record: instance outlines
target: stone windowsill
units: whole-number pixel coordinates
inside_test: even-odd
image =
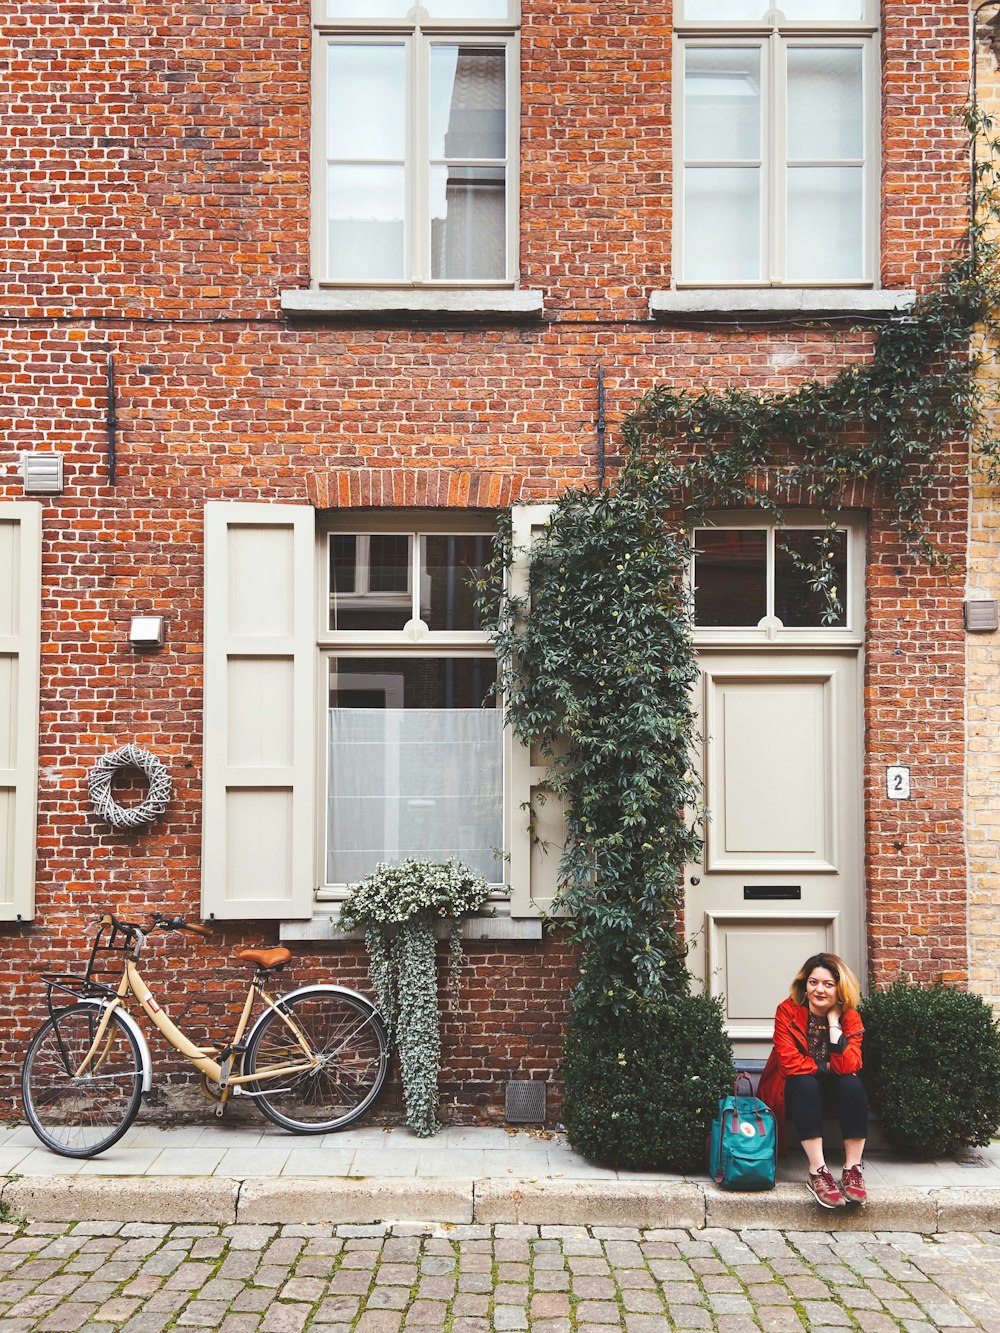
[[[473,318],[481,320],[502,319],[540,319],[543,315],[543,295],[538,291],[480,288],[413,289],[334,288],[321,290],[307,289],[281,291],[281,309],[289,315],[348,320],[376,316],[386,318]]]
[[[318,905],[316,914],[309,921],[285,921],[280,923],[279,939],[283,942],[295,941],[310,942],[342,942],[363,940],[363,930],[348,932],[339,926],[339,910],[336,904]],[[542,924],[539,918],[514,918],[499,912],[496,916],[477,916],[464,921],[462,928],[462,939],[469,941],[482,940],[537,941],[542,938]],[[435,931],[440,938],[447,938],[448,926],[442,921]]]
[[[726,288],[687,290],[657,290],[650,293],[649,312],[653,320],[679,321],[709,318],[786,318],[792,316],[882,316],[910,308],[916,299],[915,291],[898,289],[816,288]]]

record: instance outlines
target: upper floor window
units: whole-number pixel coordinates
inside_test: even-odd
[[[407,0],[316,0],[317,101],[314,180],[317,275],[321,282],[398,285],[511,283],[515,277],[517,100],[515,0],[442,0],[411,8]]]
[[[678,282],[694,285],[870,284],[874,270],[877,185],[874,84],[876,71],[874,0],[785,0],[783,8],[770,8],[760,0],[679,0],[676,116],[679,127]]]

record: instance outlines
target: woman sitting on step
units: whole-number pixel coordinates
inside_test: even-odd
[[[774,1043],[760,1080],[759,1095],[774,1111],[779,1133],[783,1137],[786,1113],[794,1124],[808,1161],[808,1188],[821,1206],[829,1209],[867,1202],[861,1162],[868,1130],[868,1097],[858,1073],[862,1066],[863,1025],[857,1008],[860,998],[859,982],[845,962],[835,954],[821,953],[808,958],[792,981],[789,997],[779,1005],[775,1016]],[[839,1185],[826,1165],[822,1134],[824,1102],[833,1100],[844,1139],[845,1163]]]

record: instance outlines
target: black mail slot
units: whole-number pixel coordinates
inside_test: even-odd
[[[743,894],[745,900],[801,900],[801,886],[795,885],[769,886],[765,885],[749,886],[744,885]]]

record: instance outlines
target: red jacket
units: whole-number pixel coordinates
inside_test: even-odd
[[[782,1145],[784,1141],[785,1109],[785,1083],[788,1076],[817,1073],[819,1067],[808,1051],[808,1007],[788,998],[779,1005],[775,1017],[773,1046],[759,1082],[758,1095],[774,1112]],[[830,1046],[829,1071],[838,1074],[857,1073],[862,1067],[862,1053],[863,1023],[856,1009],[849,1008],[841,1016],[842,1035],[840,1041]]]

